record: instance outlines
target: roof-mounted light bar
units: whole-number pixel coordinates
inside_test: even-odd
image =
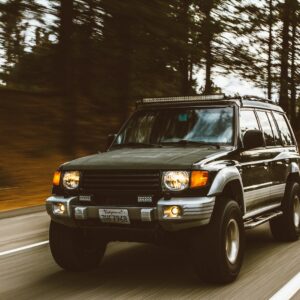
[[[140,103],[145,104],[159,103],[178,102],[185,102],[202,101],[219,100],[223,100],[225,99],[225,95],[223,94],[217,94],[213,95],[204,95],[192,96],[176,97],[156,98],[147,98],[143,99]]]

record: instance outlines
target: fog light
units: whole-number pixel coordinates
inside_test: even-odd
[[[164,208],[164,217],[167,218],[177,218],[181,217],[182,213],[180,206],[169,206]]]
[[[61,203],[54,203],[53,206],[53,214],[56,215],[64,215],[66,212],[66,208],[65,204]]]

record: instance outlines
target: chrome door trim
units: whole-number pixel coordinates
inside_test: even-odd
[[[248,211],[248,206],[258,201],[268,201],[269,199],[276,198],[282,199],[284,196],[286,185],[286,183],[282,184],[272,185],[269,184],[271,183],[267,183],[268,185],[267,187],[252,189],[255,186],[250,186],[251,190],[249,191],[244,190],[244,194],[246,207],[246,211]],[[277,203],[275,204],[281,205],[281,201]],[[262,186],[265,184],[262,184],[258,186]]]
[[[270,197],[273,198],[283,198],[285,193],[286,185],[286,183],[282,183],[284,184],[278,184],[271,187],[270,192]]]
[[[256,190],[261,188],[268,187],[274,185],[274,182],[266,182],[268,183],[264,183],[256,185],[248,186],[244,188],[244,191],[245,193],[252,190]]]
[[[254,203],[260,201],[258,202],[268,201],[270,198],[270,186],[262,188],[252,190],[244,193],[245,200],[246,206],[246,211],[248,211],[249,206]]]

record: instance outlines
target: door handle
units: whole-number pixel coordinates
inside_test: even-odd
[[[273,166],[279,166],[283,165],[283,162],[281,161],[273,161],[269,163]]]
[[[245,166],[246,169],[250,169],[255,168],[255,165],[249,165]]]

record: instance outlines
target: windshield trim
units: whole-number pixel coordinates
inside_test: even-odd
[[[127,119],[122,125],[119,130],[111,144],[108,148],[107,151],[109,151],[116,148],[112,146],[114,146],[116,141],[118,137],[123,131],[124,129],[135,115],[136,114],[142,111],[147,111],[168,110],[181,108],[192,109],[196,109],[223,108],[232,107],[233,109],[233,124],[232,128],[233,132],[232,143],[230,144],[218,144],[216,143],[217,146],[221,146],[232,147],[235,149],[237,149],[238,142],[238,138],[239,118],[238,119],[239,113],[239,107],[235,102],[225,105],[218,104],[210,105],[205,104],[185,105],[165,107],[160,106],[146,107],[137,107],[130,115]],[[199,145],[200,146],[195,145],[195,147],[204,147]]]

